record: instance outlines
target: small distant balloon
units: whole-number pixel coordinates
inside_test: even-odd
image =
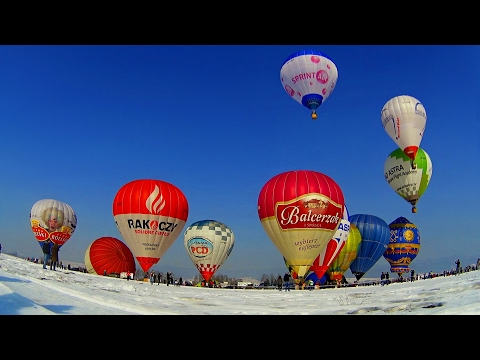
[[[336,85],[338,77],[338,71],[337,67],[330,57],[325,54],[315,50],[303,50],[292,54],[285,60],[280,70],[280,78],[283,88],[292,99],[311,110],[311,119],[317,119],[317,110],[332,93]]]

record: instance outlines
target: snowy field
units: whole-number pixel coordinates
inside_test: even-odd
[[[0,315],[148,315],[152,314],[205,315],[229,314],[234,315],[311,315],[315,314],[344,315],[432,315],[455,314],[480,314],[480,271],[472,271],[456,276],[440,277],[404,283],[395,283],[385,286],[365,286],[312,290],[293,290],[288,292],[275,290],[249,289],[227,289],[166,286],[165,284],[153,285],[147,282],[132,281],[65,270],[43,270],[42,265],[4,254],[0,254]]]

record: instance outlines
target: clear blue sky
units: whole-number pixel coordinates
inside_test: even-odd
[[[250,46],[132,45],[54,46],[0,45],[0,111],[2,122],[0,192],[0,242],[5,252],[40,258],[41,250],[30,228],[29,211],[36,201],[50,197],[67,203],[77,212],[78,224],[73,236],[61,249],[60,259],[82,262],[88,245],[101,236],[112,236],[123,240],[115,225],[112,212],[113,198],[122,185],[132,180],[147,178],[164,180],[178,186],[187,197],[190,209],[187,225],[199,220],[211,219],[223,222],[235,232],[235,246],[230,256],[217,272],[232,277],[284,273],[286,269],[281,255],[264,231],[258,217],[257,201],[260,190],[270,178],[284,171],[305,169],[319,171],[333,178],[342,188],[350,214],[362,213],[375,215],[390,223],[401,215],[416,224],[421,234],[421,248],[411,267],[421,271],[449,269],[457,257],[463,260],[480,257],[479,180],[479,46],[260,45]],[[421,146],[430,155],[433,165],[432,178],[413,215],[410,204],[397,195],[384,179],[383,167],[386,158],[396,147],[383,128],[380,118],[381,108],[391,97],[409,94],[422,102],[427,112],[427,123]],[[311,120],[309,110],[289,98],[281,86],[279,72],[284,61],[291,53],[312,48],[327,54],[337,65],[339,76],[334,92],[318,110],[318,121]],[[164,271],[172,269],[185,278],[199,274],[186,253],[181,235],[153,269]],[[364,277],[378,277],[379,272],[389,270],[388,262],[382,258]]]

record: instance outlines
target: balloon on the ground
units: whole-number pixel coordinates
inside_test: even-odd
[[[332,239],[331,238],[326,247],[317,257],[310,268],[310,270],[314,272],[320,278],[325,274],[330,265],[340,252],[344,246],[346,242],[350,229],[350,224],[348,211],[346,205],[344,208],[344,213],[339,225]]]
[[[71,206],[61,201],[53,199],[43,199],[36,202],[32,207],[30,213],[30,223],[32,231],[41,248],[45,240],[50,239],[53,243],[57,243],[60,249],[71,237],[77,226],[77,218],[75,213]]]
[[[270,239],[300,278],[303,278],[318,255],[326,246],[335,233],[343,216],[345,202],[341,188],[333,179],[326,175],[315,171],[305,170],[297,170],[284,172],[273,177],[261,189],[258,199],[258,215],[264,229]]]
[[[415,158],[424,134],[427,118],[426,111],[422,103],[414,97],[407,95],[401,95],[390,99],[383,107],[381,113],[381,119],[384,129],[390,137],[411,161],[411,166],[415,166]]]
[[[362,239],[360,243],[356,258],[351,262],[350,269],[358,281],[381,257],[382,257],[386,250],[390,239],[390,229],[388,224],[382,219],[374,215],[362,214],[355,214],[350,217],[351,224],[354,224],[358,229]]]
[[[288,270],[288,271],[294,280],[296,280],[298,279],[298,275],[292,268],[292,267],[285,258],[284,256],[283,259],[286,267]],[[309,269],[304,275],[305,279],[311,272]]]
[[[235,241],[233,232],[228,226],[221,222],[213,220],[202,220],[195,222],[188,226],[184,233],[184,245],[188,255],[204,279],[208,281],[220,267],[230,255],[234,246]]]
[[[310,273],[310,274],[305,277],[305,282],[312,280],[315,285],[318,283],[320,285],[326,284],[325,283],[327,279],[327,275],[326,272],[323,276],[319,277],[313,272]]]
[[[326,273],[328,274],[330,280],[341,281],[345,273],[349,268],[351,264],[356,257],[361,241],[361,235],[357,227],[352,223],[350,223],[350,227],[348,235],[344,246],[329,266]]]
[[[390,265],[390,272],[396,273],[400,276],[410,271],[409,266],[419,253],[420,247],[420,234],[417,226],[404,217],[399,217],[389,224],[390,232],[390,238],[389,243],[385,252],[383,255]]]
[[[291,98],[311,110],[311,116],[313,120],[317,118],[316,110],[320,107],[331,94],[335,87],[338,77],[338,71],[337,67],[330,57],[325,54],[315,50],[303,50],[290,55],[284,62],[280,70],[280,78],[283,88]]]
[[[129,271],[134,274],[136,269],[134,256],[125,243],[118,239],[113,237],[105,236],[94,240],[88,247],[85,253],[84,259],[85,263],[85,267],[88,273],[101,275],[114,273],[118,274]]]
[[[158,262],[182,232],[188,217],[188,202],[182,191],[174,185],[162,180],[142,179],[132,181],[122,186],[116,194],[113,203],[113,215],[119,231],[140,265],[145,272]]]
[[[412,214],[417,212],[416,205],[420,198],[426,190],[431,179],[433,167],[430,157],[424,149],[419,148],[415,160],[417,165],[415,169],[412,169],[409,164],[410,160],[399,147],[387,156],[384,166],[385,179],[392,189],[401,197],[412,205]]]

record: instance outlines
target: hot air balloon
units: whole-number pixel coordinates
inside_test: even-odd
[[[284,62],[280,71],[280,79],[283,87],[289,96],[299,103],[311,110],[311,116],[313,120],[317,119],[316,110],[330,95],[334,89],[338,78],[338,71],[334,62],[326,55],[320,52],[313,50],[303,50],[290,55]]]
[[[358,228],[362,239],[360,243],[356,258],[352,262],[349,268],[358,281],[380,258],[385,252],[390,239],[390,229],[387,223],[382,219],[374,215],[362,214],[355,214],[350,217],[350,222]]]
[[[416,205],[420,198],[426,190],[431,178],[433,169],[431,160],[428,154],[422,148],[418,148],[417,155],[415,159],[417,166],[414,170],[409,167],[409,159],[399,147],[391,153],[387,158],[384,165],[385,178],[389,185],[393,188],[395,192],[412,205],[412,214],[417,212]]]
[[[415,159],[422,139],[424,134],[427,117],[425,108],[419,100],[411,96],[405,95],[401,95],[390,99],[383,107],[381,113],[381,119],[384,129],[390,137],[405,154],[410,159],[411,167],[415,169],[416,165]]]
[[[235,243],[233,231],[223,223],[213,220],[203,220],[195,222],[188,226],[184,233],[184,246],[190,258],[207,283],[210,279],[225,261],[231,253]]]
[[[57,243],[60,248],[70,239],[76,228],[77,224],[77,218],[75,213],[71,206],[61,201],[50,199],[43,199],[36,202],[32,207],[30,213],[30,222],[31,228],[41,248],[45,240],[50,239],[53,243]]]
[[[113,203],[113,215],[119,231],[140,265],[146,273],[152,266],[156,264],[182,232],[188,217],[188,202],[182,191],[174,185],[161,180],[143,179],[132,181],[122,186],[115,196]]]
[[[114,237],[105,236],[94,240],[88,247],[84,255],[85,266],[88,273],[101,275],[115,273],[120,274],[120,273],[129,271],[134,274],[136,269],[134,255],[133,254],[124,242]]]
[[[319,253],[323,251],[335,233],[343,216],[344,208],[344,198],[342,190],[336,182],[328,176],[315,171],[305,170],[297,170],[284,172],[273,177],[261,189],[258,199],[258,215],[264,230],[291,267],[297,273],[299,278],[303,278]]]
[[[298,274],[294,271],[293,271],[292,267],[285,258],[284,256],[283,258],[284,262],[288,270],[288,271],[294,280],[297,280],[298,278]],[[305,274],[304,277],[306,278],[311,272],[310,268]]]
[[[383,255],[390,265],[390,271],[398,274],[399,276],[410,271],[409,265],[418,254],[420,247],[420,235],[417,226],[404,217],[399,217],[389,224],[390,232],[390,238],[389,243],[385,252]]]
[[[329,266],[326,272],[330,280],[339,282],[343,279],[344,274],[349,268],[351,264],[356,257],[362,239],[360,233],[358,229],[354,224],[350,223],[350,227],[347,238],[343,247],[337,256],[333,260]]]
[[[328,242],[327,246],[317,257],[310,268],[311,271],[315,272],[316,276],[320,278],[324,275],[332,262],[343,248],[346,242],[350,229],[350,224],[348,211],[345,205],[343,217],[335,233],[333,238]]]
[[[312,280],[316,286],[318,281],[318,285],[322,285],[326,282],[328,277],[326,273],[321,277],[319,277],[314,273],[316,272],[311,272],[310,274],[305,277],[305,282]]]

